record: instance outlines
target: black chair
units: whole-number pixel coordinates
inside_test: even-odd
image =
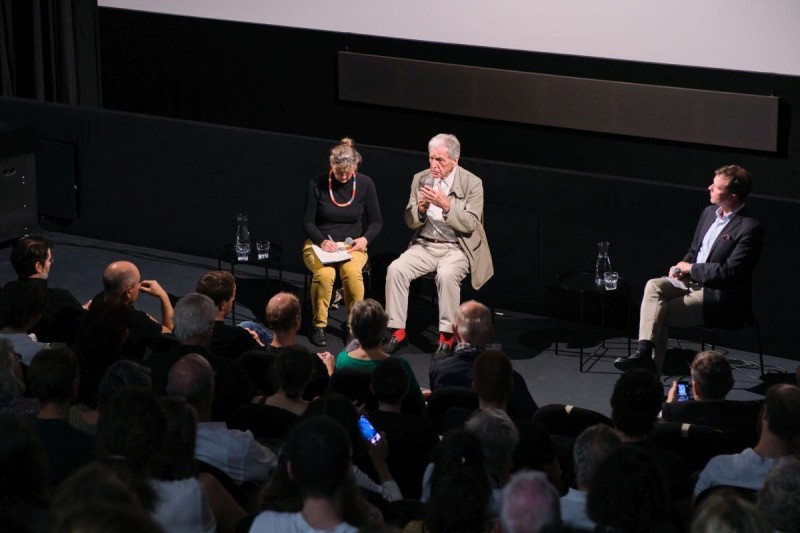
[[[447,386],[434,389],[428,399],[427,408],[427,415],[430,420],[434,422],[440,434],[444,433],[445,425],[445,416],[448,411],[453,408],[458,408],[471,411],[479,408],[479,399],[474,390],[462,387]]]
[[[543,425],[550,434],[572,438],[576,438],[588,427],[598,424],[604,424],[613,427],[611,419],[600,413],[588,409],[562,404],[551,404],[539,407],[533,416],[533,420]]]
[[[712,457],[723,454],[729,454],[740,451],[732,440],[722,431],[702,425],[673,422],[663,422],[656,425],[654,429],[648,437],[649,441],[657,447],[670,450],[680,455],[689,471],[695,471],[703,469]]]

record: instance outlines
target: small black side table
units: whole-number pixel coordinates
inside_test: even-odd
[[[218,262],[218,270],[222,270],[222,262],[229,263],[231,274],[235,276],[235,271],[236,265],[243,264],[257,266],[263,266],[265,273],[265,282],[268,295],[269,293],[270,276],[269,275],[270,265],[276,265],[275,269],[278,273],[278,290],[283,286],[282,267],[282,246],[270,241],[269,258],[262,260],[257,259],[257,252],[254,247],[251,250],[248,260],[244,261],[239,260],[235,251],[234,244],[230,243],[218,248],[216,253]],[[231,321],[235,326],[235,300],[234,302],[231,314]]]
[[[615,297],[620,297],[624,298],[626,314],[626,331],[628,355],[631,355],[631,339],[630,335],[631,325],[631,310],[630,293],[628,283],[623,277],[619,277],[617,290],[607,291],[604,286],[596,285],[594,279],[594,271],[578,271],[576,272],[569,272],[559,275],[556,279],[559,289],[568,292],[577,292],[579,296],[579,324],[581,340],[585,338],[584,329],[584,314],[585,296],[593,294],[599,296],[601,303],[601,322],[603,330],[602,348],[605,348],[605,310],[606,298]],[[584,372],[584,352],[582,341],[579,348],[579,356],[580,372]],[[560,297],[557,297],[556,312],[556,318],[560,320]],[[555,354],[559,353],[558,339],[555,341]]]

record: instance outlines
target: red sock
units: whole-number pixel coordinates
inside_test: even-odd
[[[454,341],[454,337],[452,333],[440,332],[439,338],[439,342],[441,343],[445,343],[452,347]]]
[[[402,342],[406,337],[406,333],[405,329],[397,329],[392,332],[392,337],[396,338],[398,342]]]

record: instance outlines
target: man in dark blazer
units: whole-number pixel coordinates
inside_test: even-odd
[[[762,247],[763,233],[761,226],[747,211],[744,201],[752,188],[752,176],[746,169],[736,165],[729,165],[717,169],[712,183],[709,187],[711,205],[702,212],[691,246],[682,261],[670,267],[668,276],[649,280],[645,288],[641,306],[638,350],[627,358],[618,358],[613,364],[621,370],[637,367],[646,367],[660,374],[668,340],[668,327],[690,327],[703,325],[714,327],[739,328],[751,313],[752,277]]]

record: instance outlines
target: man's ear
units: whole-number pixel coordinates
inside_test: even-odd
[[[44,265],[45,264],[40,261],[36,261],[34,265],[34,269],[35,269],[37,275],[42,273],[44,270]]]

